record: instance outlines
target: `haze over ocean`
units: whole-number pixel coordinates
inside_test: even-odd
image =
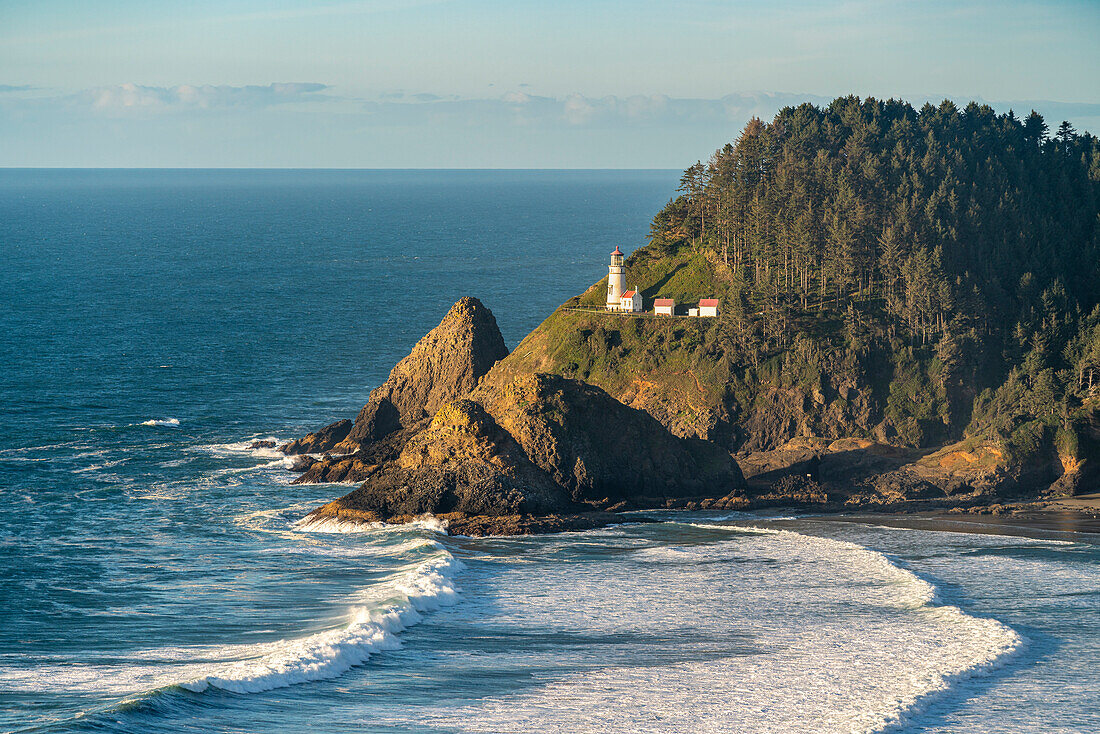
[[[295,525],[307,511],[345,491],[340,485],[290,486],[284,460],[272,450],[246,448],[254,438],[288,439],[360,408],[368,392],[461,295],[476,295],[494,311],[510,348],[557,305],[602,276],[607,252],[644,243],[647,221],[676,188],[676,171],[33,171],[0,171],[0,390],[0,660],[0,730],[149,732],[212,731],[793,731],[1079,732],[1100,730],[1097,546],[1077,538],[1034,539],[896,530],[811,519],[675,512],[664,523],[524,539],[447,537],[431,524],[354,533]]]
[[[963,108],[971,99],[1022,117],[1037,108],[1053,128],[1068,119],[1081,131],[1100,132],[1100,6],[1092,0],[964,0],[807,2],[803,0],[680,3],[609,0],[519,4],[487,0],[285,0],[276,5],[258,0],[194,0],[185,4],[123,0],[91,4],[59,0],[0,6],[0,166],[430,168],[682,168],[734,138],[753,115],[769,120],[780,108],[852,94],[939,104],[945,97]]]

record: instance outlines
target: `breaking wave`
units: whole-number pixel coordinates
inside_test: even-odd
[[[72,662],[38,665],[31,669],[0,669],[0,686],[9,691],[35,692],[61,684],[71,691],[108,692],[131,697],[122,703],[178,687],[196,693],[212,688],[238,693],[256,693],[308,682],[335,678],[366,661],[375,653],[400,647],[400,633],[421,621],[424,614],[453,604],[459,599],[454,577],[465,566],[438,543],[429,539],[411,539],[402,543],[344,554],[390,556],[412,551],[430,551],[427,559],[409,564],[386,579],[355,592],[347,615],[338,627],[302,637],[266,643],[164,647],[129,652],[127,664],[81,664]]]
[[[352,668],[362,664],[376,652],[395,649],[400,645],[399,633],[422,620],[422,614],[454,603],[458,597],[453,577],[464,565],[436,543],[438,551],[436,557],[386,583],[367,590],[365,604],[355,606],[342,627],[301,638],[258,647],[260,655],[216,666],[197,677],[180,683],[181,687],[196,692],[212,687],[239,693],[254,693],[306,682],[335,678]]]
[[[180,426],[180,421],[176,418],[165,418],[161,419],[151,419],[140,423],[140,425],[149,426]]]
[[[321,533],[336,533],[343,534],[352,533],[375,532],[388,529],[400,530],[414,528],[447,535],[447,522],[431,515],[425,515],[416,520],[399,525],[395,525],[379,522],[359,522],[327,517],[312,517],[308,515],[294,524],[294,529],[302,532]]]

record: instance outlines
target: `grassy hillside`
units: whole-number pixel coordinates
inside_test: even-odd
[[[647,310],[656,296],[673,297],[680,303],[694,303],[702,297],[719,296],[723,312],[717,319],[618,314],[589,310],[603,304],[606,279],[564,304],[531,333],[501,365],[501,370],[550,372],[595,383],[626,403],[650,412],[679,435],[702,437],[721,442],[732,450],[772,448],[797,435],[866,436],[910,446],[926,445],[960,433],[967,417],[958,407],[973,400],[972,388],[949,384],[935,345],[909,345],[874,329],[874,305],[840,311],[825,308],[791,315],[798,337],[789,348],[762,349],[759,336],[763,320],[755,305],[733,284],[731,276],[702,249],[686,247],[669,255],[647,246],[627,260],[627,283],[642,288]]]

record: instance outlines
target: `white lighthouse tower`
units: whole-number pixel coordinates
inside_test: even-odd
[[[611,254],[611,263],[609,267],[608,286],[607,293],[606,306],[608,310],[618,310],[620,307],[620,299],[625,290],[625,276],[623,262],[624,255],[617,246]]]

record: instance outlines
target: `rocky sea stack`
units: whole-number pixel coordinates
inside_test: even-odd
[[[492,312],[477,299],[466,297],[456,302],[439,325],[418,342],[409,354],[394,367],[386,381],[371,392],[368,401],[353,421],[341,420],[280,447],[285,454],[329,454],[310,467],[296,483],[355,481],[363,479],[376,465],[395,459],[408,441],[442,405],[473,390],[481,378],[508,352]]]
[[[551,374],[494,374],[491,368],[508,353],[491,312],[474,298],[463,298],[391,373],[386,383],[374,390],[355,422],[341,421],[284,446],[283,452],[332,452],[310,467],[297,481],[363,481],[355,491],[313,512],[312,517],[362,521],[402,521],[427,513],[447,517],[452,531],[473,534],[525,532],[590,527],[613,519],[606,511],[663,506],[693,498],[736,496],[745,484],[739,468],[727,451],[707,442],[676,437],[650,415],[622,404],[597,386]]]

